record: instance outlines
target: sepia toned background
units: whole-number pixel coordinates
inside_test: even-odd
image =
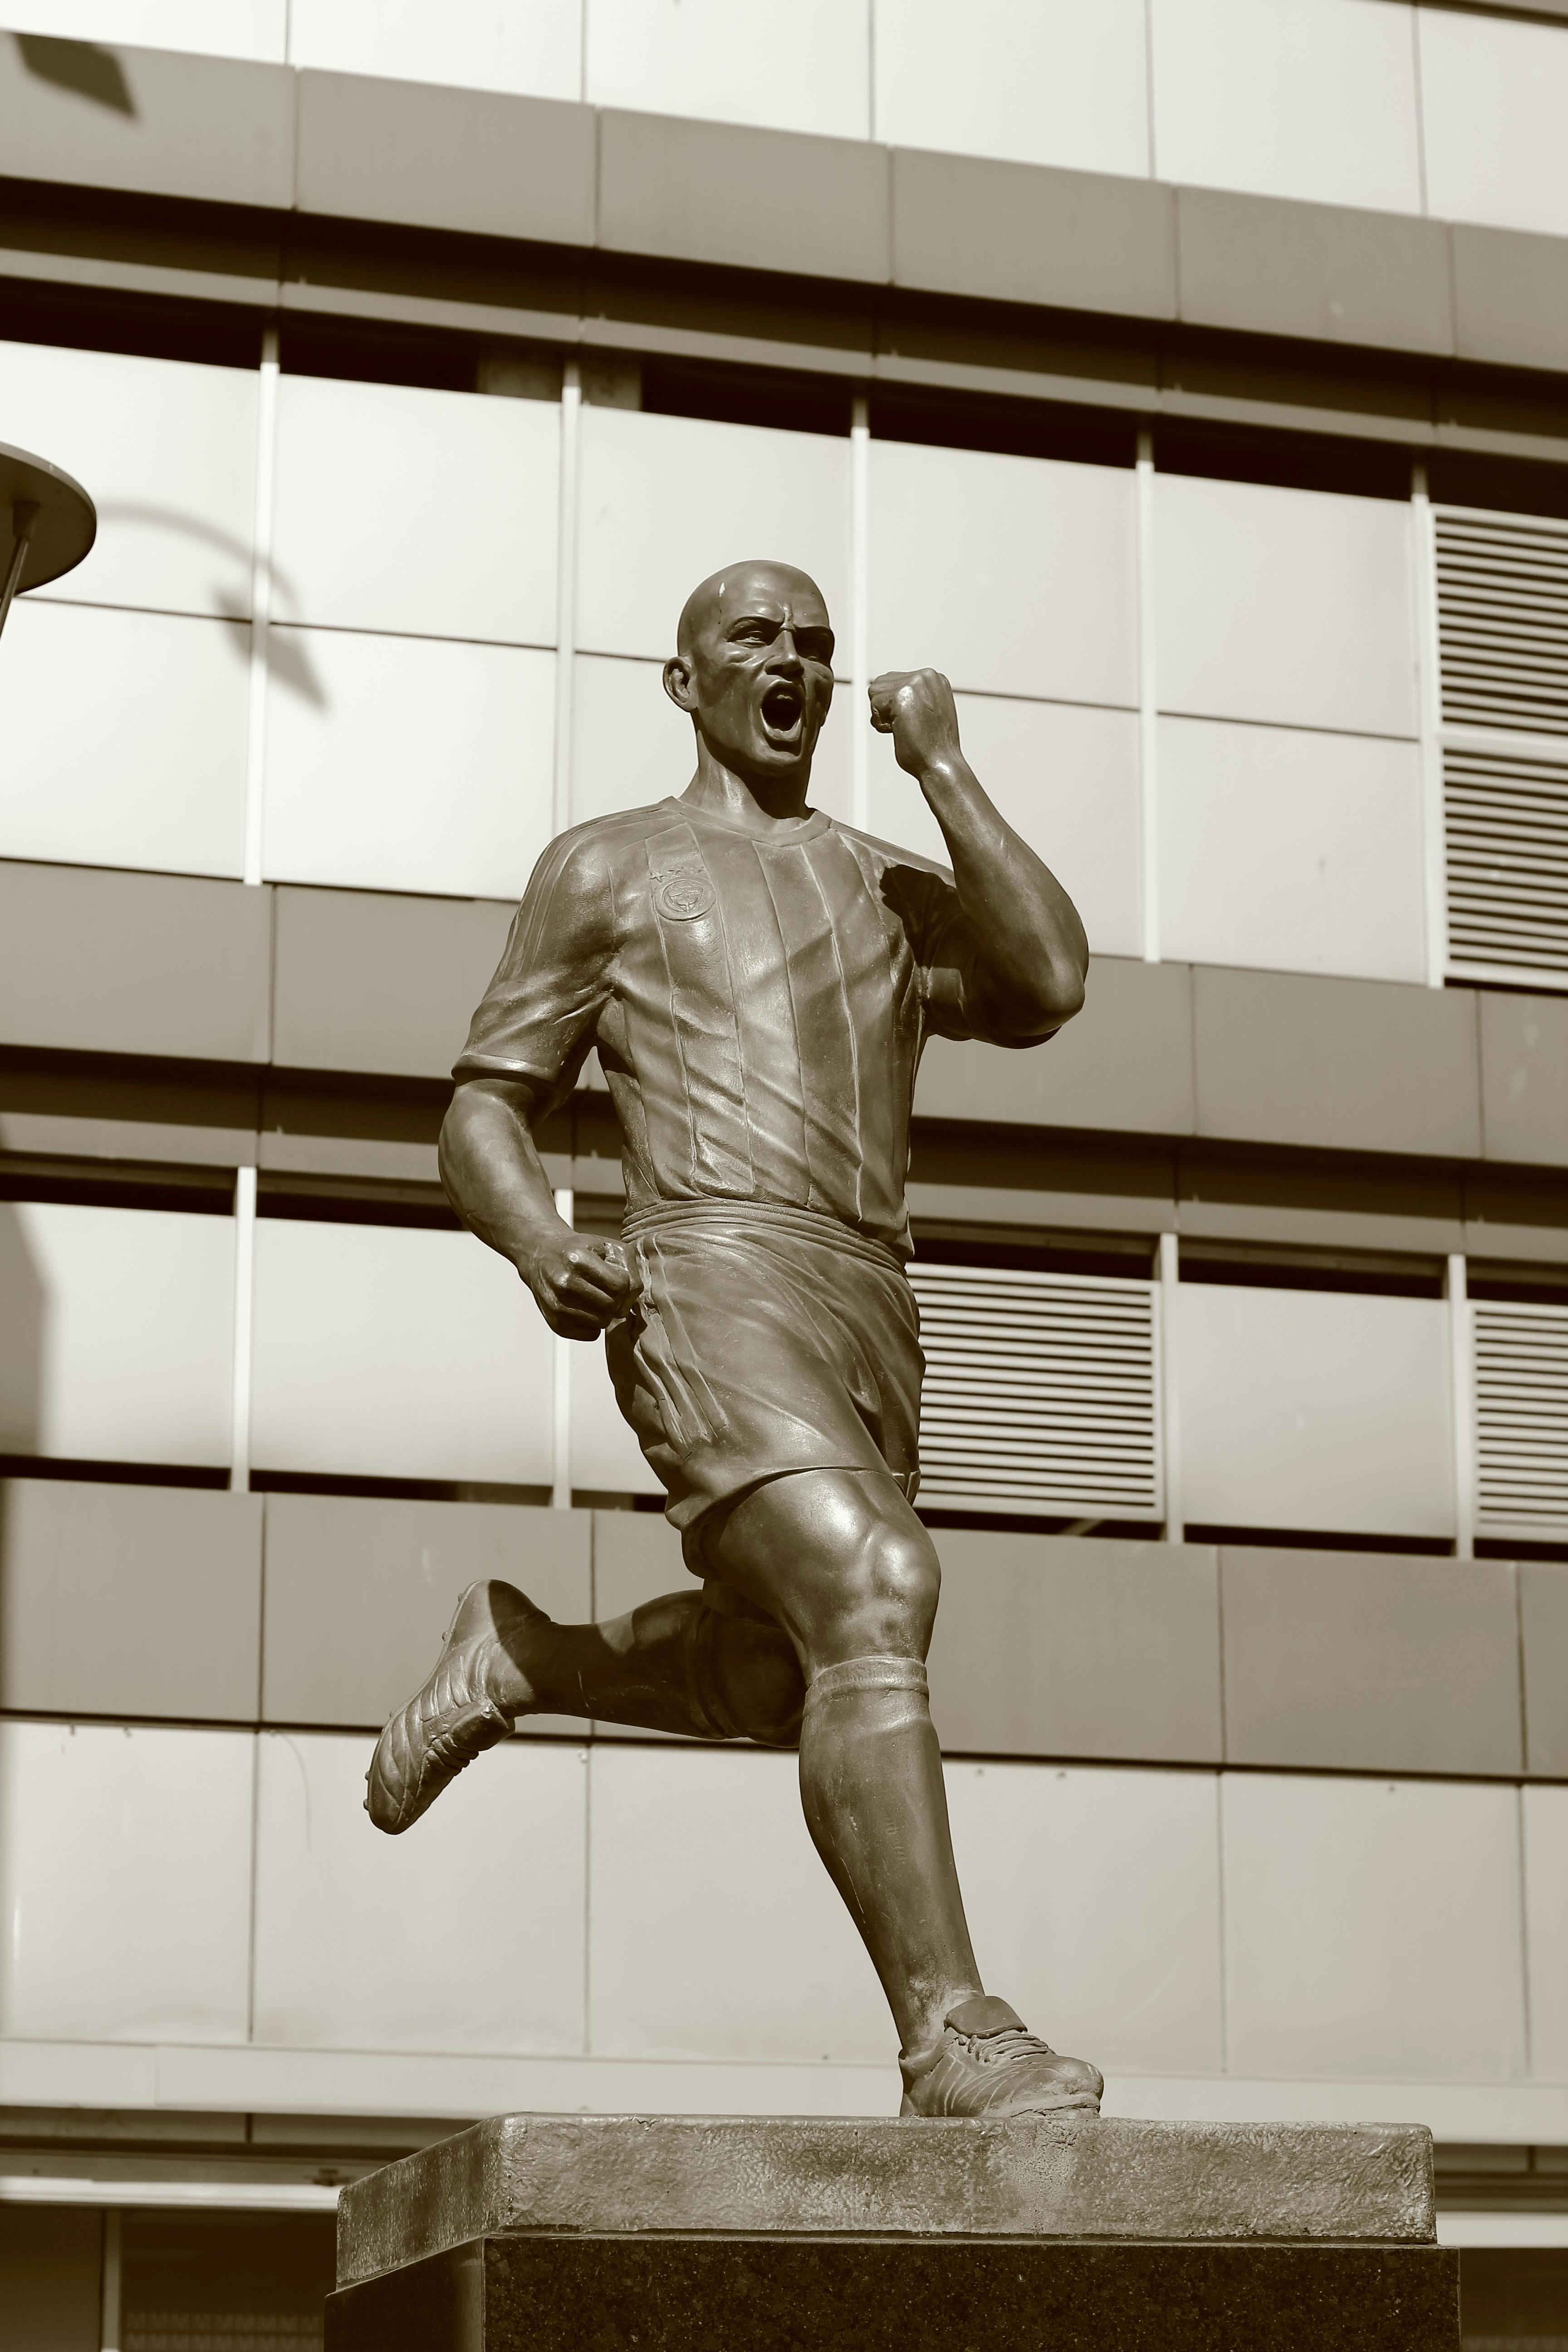
[[[1568,7],[1410,6],[1394,0],[809,0],[775,22],[721,1],[9,0],[0,37],[0,435],[69,469],[99,505],[93,554],[11,615],[0,665],[0,2277],[27,2352],[317,2342],[334,2181],[478,2115],[509,2108],[884,2114],[898,2080],[881,1997],[801,1825],[791,1759],[537,1717],[395,1844],[359,1811],[373,1732],[426,1671],[460,1586],[499,1573],[561,1615],[613,1614],[685,1574],[595,1350],[553,1342],[508,1267],[457,1228],[435,1178],[447,1074],[537,853],[562,826],[682,789],[691,747],[658,676],[686,591],[731,556],[777,553],[816,574],[836,616],[840,680],[813,799],[881,835],[940,856],[935,823],[858,713],[879,667],[942,666],[984,783],[1076,895],[1096,954],[1083,1018],[1038,1055],[935,1044],[921,1074],[910,1192],[928,1357],[924,1496],[947,1572],[931,1675],[961,1862],[986,1976],[1061,2045],[1096,2057],[1121,2115],[1425,2120],[1438,2136],[1444,2233],[1465,2246],[1468,2342],[1568,2345]],[[609,1103],[594,1068],[542,1139],[565,1213],[613,1231],[620,1182]]]

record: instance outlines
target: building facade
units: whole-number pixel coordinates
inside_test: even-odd
[[[9,0],[0,37],[0,436],[64,465],[99,504],[91,557],[14,612],[0,648],[0,2267],[28,2352],[314,2342],[334,2179],[499,2108],[886,2113],[897,2082],[881,1996],[801,1825],[790,1759],[535,1717],[394,1844],[359,1810],[372,1735],[428,1668],[458,1588],[500,1573],[562,1615],[613,1614],[685,1574],[596,1350],[553,1341],[506,1266],[456,1227],[435,1173],[447,1072],[537,853],[565,824],[683,788],[691,750],[658,677],[689,587],[736,554],[784,555],[820,580],[837,624],[840,683],[813,797],[884,837],[941,854],[933,820],[858,715],[879,668],[944,667],[982,782],[1076,895],[1095,954],[1085,1014],[1040,1053],[932,1045],[918,1091],[910,1192],[929,1370],[922,1491],[947,1575],[931,1677],[961,1861],[986,1976],[1059,2043],[1098,2058],[1120,2114],[1429,2121],[1475,2343],[1568,2341],[1568,10],[1349,0],[806,0],[774,23],[721,1]],[[621,1181],[607,1097],[594,1070],[543,1140],[564,1213],[614,1231]]]

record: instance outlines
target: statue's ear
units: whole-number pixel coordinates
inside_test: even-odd
[[[695,700],[690,662],[686,656],[678,655],[667,660],[662,672],[664,689],[673,703],[689,716],[694,711]]]

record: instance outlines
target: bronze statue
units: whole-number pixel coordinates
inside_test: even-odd
[[[605,1625],[558,1626],[510,1585],[486,1581],[464,1594],[433,1676],[382,1735],[369,1774],[368,1811],[389,1833],[408,1828],[455,1774],[532,1710],[799,1748],[802,1802],[813,1838],[866,1943],[900,2033],[905,2114],[957,2116],[1097,2108],[1102,2080],[1091,2064],[1057,2054],[980,1982],[959,1890],[924,1665],[941,1582],[934,1545],[913,1509],[921,1370],[904,1191],[915,1067],[928,1033],[1021,1047],[1046,1040],[1081,1006],[1089,950],[1068,895],[995,810],[963,758],[949,682],[932,669],[882,675],[869,688],[870,716],[933,809],[952,856],[952,874],[807,808],[814,749],[832,700],[834,637],[821,592],[793,566],[751,561],[704,581],[684,607],[664,687],[696,728],[697,772],[681,797],[590,822],[555,839],[537,866],[462,1056],[440,1143],[444,1186],[470,1229],[515,1265],[553,1332],[605,1344],[619,1405],[662,1483],[699,1590],[668,1596]],[[627,1200],[622,1244],[574,1233],[558,1218],[532,1129],[568,1096],[596,1045],[623,1131]]]

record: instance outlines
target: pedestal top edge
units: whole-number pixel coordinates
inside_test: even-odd
[[[517,2114],[489,2118],[343,2189],[339,2206],[339,2285],[347,2285],[489,2232],[1000,2235],[1152,2240],[1429,2242],[1434,2235],[1432,2138],[1422,2125],[1165,2123],[1144,2119],[1043,2116],[1005,2121]]]

